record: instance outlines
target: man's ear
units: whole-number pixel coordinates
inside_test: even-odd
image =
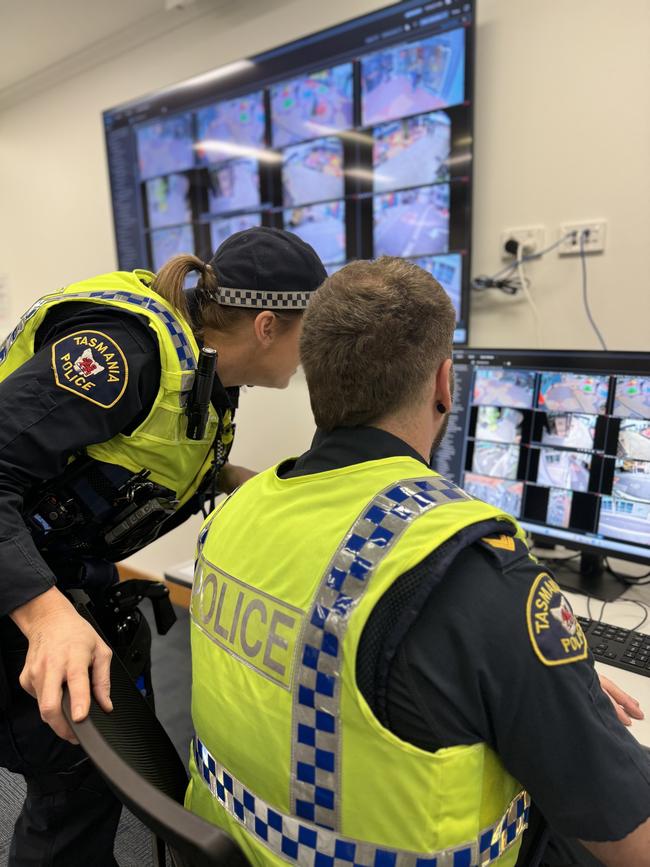
[[[451,377],[452,363],[451,359],[445,359],[441,364],[436,374],[435,393],[435,400],[436,404],[441,404],[446,412],[450,411],[453,397],[452,392]]]
[[[254,328],[255,336],[262,346],[267,347],[272,343],[275,336],[276,328],[276,319],[273,313],[268,310],[263,310],[255,317],[254,324]]]

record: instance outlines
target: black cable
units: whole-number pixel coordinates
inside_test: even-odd
[[[602,603],[599,619],[599,622],[603,622],[603,619],[604,611],[606,607],[609,603],[607,601],[603,601],[603,605]]]
[[[596,602],[596,598],[587,593],[587,610],[588,618],[593,621],[594,619],[591,612],[590,604],[592,599]],[[603,622],[602,619],[604,612],[605,608],[609,603],[604,600],[599,617],[597,622]]]
[[[490,276],[484,275],[480,275],[473,280],[470,287],[475,291],[485,291],[489,289],[498,289],[507,294],[513,295],[522,288],[519,279],[505,276],[518,269],[518,263],[516,259],[494,274]],[[553,243],[540,251],[521,257],[521,264],[541,258],[564,242],[565,240],[573,235],[573,231],[563,236]]]
[[[650,571],[636,577],[616,572],[611,566],[608,558],[605,558],[606,568],[612,575],[622,582],[631,586],[644,586],[650,584],[650,580],[643,580],[650,578]]]
[[[614,577],[624,583],[632,587],[637,586],[646,586],[650,585],[650,570],[638,576],[633,576],[618,572],[611,566],[609,558],[605,557],[604,560],[606,570]],[[568,556],[554,557],[546,557],[538,556],[538,560],[545,566],[551,567],[556,563],[567,563],[581,557],[581,552],[577,552]],[[567,568],[575,574],[580,574],[580,570],[567,565]]]
[[[587,287],[586,254],[584,249],[585,233],[584,229],[579,236],[579,246],[582,270],[582,292],[583,304],[588,318],[593,330],[597,336],[603,350],[607,352],[607,347],[601,333],[596,324],[591,313],[588,300]]]
[[[563,564],[563,567],[575,574],[580,574],[579,569],[575,569],[569,562],[574,560],[581,556],[580,552],[573,554],[573,555],[549,558],[537,557],[540,563],[546,568],[552,570],[555,564]]]
[[[638,600],[628,599],[621,599],[616,601],[632,603],[640,607],[644,614],[643,618],[638,624],[633,627],[630,627],[629,631],[638,631],[646,622],[650,613],[647,605]],[[590,620],[595,620],[592,616],[590,605],[592,599],[596,601],[594,596],[587,595],[587,615]],[[611,604],[610,602],[604,601],[601,607],[601,610],[597,622],[603,623],[603,618],[604,612],[607,605]]]
[[[594,619],[591,612],[590,604],[592,599],[596,602],[596,598],[587,593],[587,610],[588,618],[593,621]],[[604,601],[597,622],[603,622],[602,619],[605,607],[610,603]]]
[[[575,560],[581,556],[581,551],[567,556],[555,557],[536,557],[545,567],[552,569],[555,564],[562,564],[566,569],[574,574],[580,574],[580,570],[574,567],[569,562]]]
[[[520,287],[519,280],[497,279],[481,276],[475,278],[472,284],[472,290],[476,292],[482,292],[491,289],[497,289],[509,295],[514,295],[519,291]]]
[[[634,627],[632,631],[637,631],[644,625],[648,618],[649,611],[648,606],[641,602],[637,600],[622,600],[624,601],[633,602],[643,609],[644,613],[644,616],[639,624]]]

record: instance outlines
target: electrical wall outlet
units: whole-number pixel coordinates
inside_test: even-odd
[[[578,222],[560,224],[560,238],[565,237],[564,242],[558,246],[559,255],[565,255],[580,254],[580,235],[584,232],[583,248],[586,253],[603,252],[605,248],[606,232],[606,220],[586,220]]]
[[[523,245],[523,251],[524,255],[531,255],[543,249],[545,241],[545,226],[534,226],[506,229],[501,234],[501,254],[503,259],[513,259],[512,255],[505,251],[505,243],[510,239],[514,239]]]

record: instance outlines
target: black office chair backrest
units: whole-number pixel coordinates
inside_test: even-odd
[[[182,805],[188,779],[184,764],[161,724],[129,676],[121,662],[114,653],[111,665],[111,697],[114,709],[110,714],[103,712],[93,698],[88,718],[78,724],[71,720],[69,692],[64,690],[63,710],[80,744],[122,803],[173,850],[176,864],[194,867],[247,867],[248,863],[232,839],[220,829],[188,811]]]

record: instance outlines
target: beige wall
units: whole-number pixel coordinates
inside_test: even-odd
[[[608,221],[607,252],[589,259],[591,308],[611,348],[649,349],[650,295],[646,265],[650,217],[650,2],[639,0],[618,4],[605,0],[478,0],[475,150],[474,273],[491,272],[500,267],[499,240],[503,228],[544,224],[549,242],[556,238],[560,222],[601,217]],[[239,0],[170,34],[155,39],[0,113],[0,275],[6,275],[10,289],[9,310],[0,313],[0,331],[6,331],[29,303],[48,289],[116,266],[101,116],[103,109],[383,5],[372,0],[330,0],[326,5],[304,0]],[[313,428],[304,382],[299,375],[288,390],[277,394],[256,388],[243,395],[233,459],[259,469],[306,446]],[[529,266],[532,288],[542,319],[545,346],[587,348],[597,346],[581,305],[579,261],[551,255]],[[536,336],[526,303],[490,293],[473,299],[470,336],[474,346],[534,346]],[[191,556],[196,520],[133,558],[134,565],[156,571]]]

